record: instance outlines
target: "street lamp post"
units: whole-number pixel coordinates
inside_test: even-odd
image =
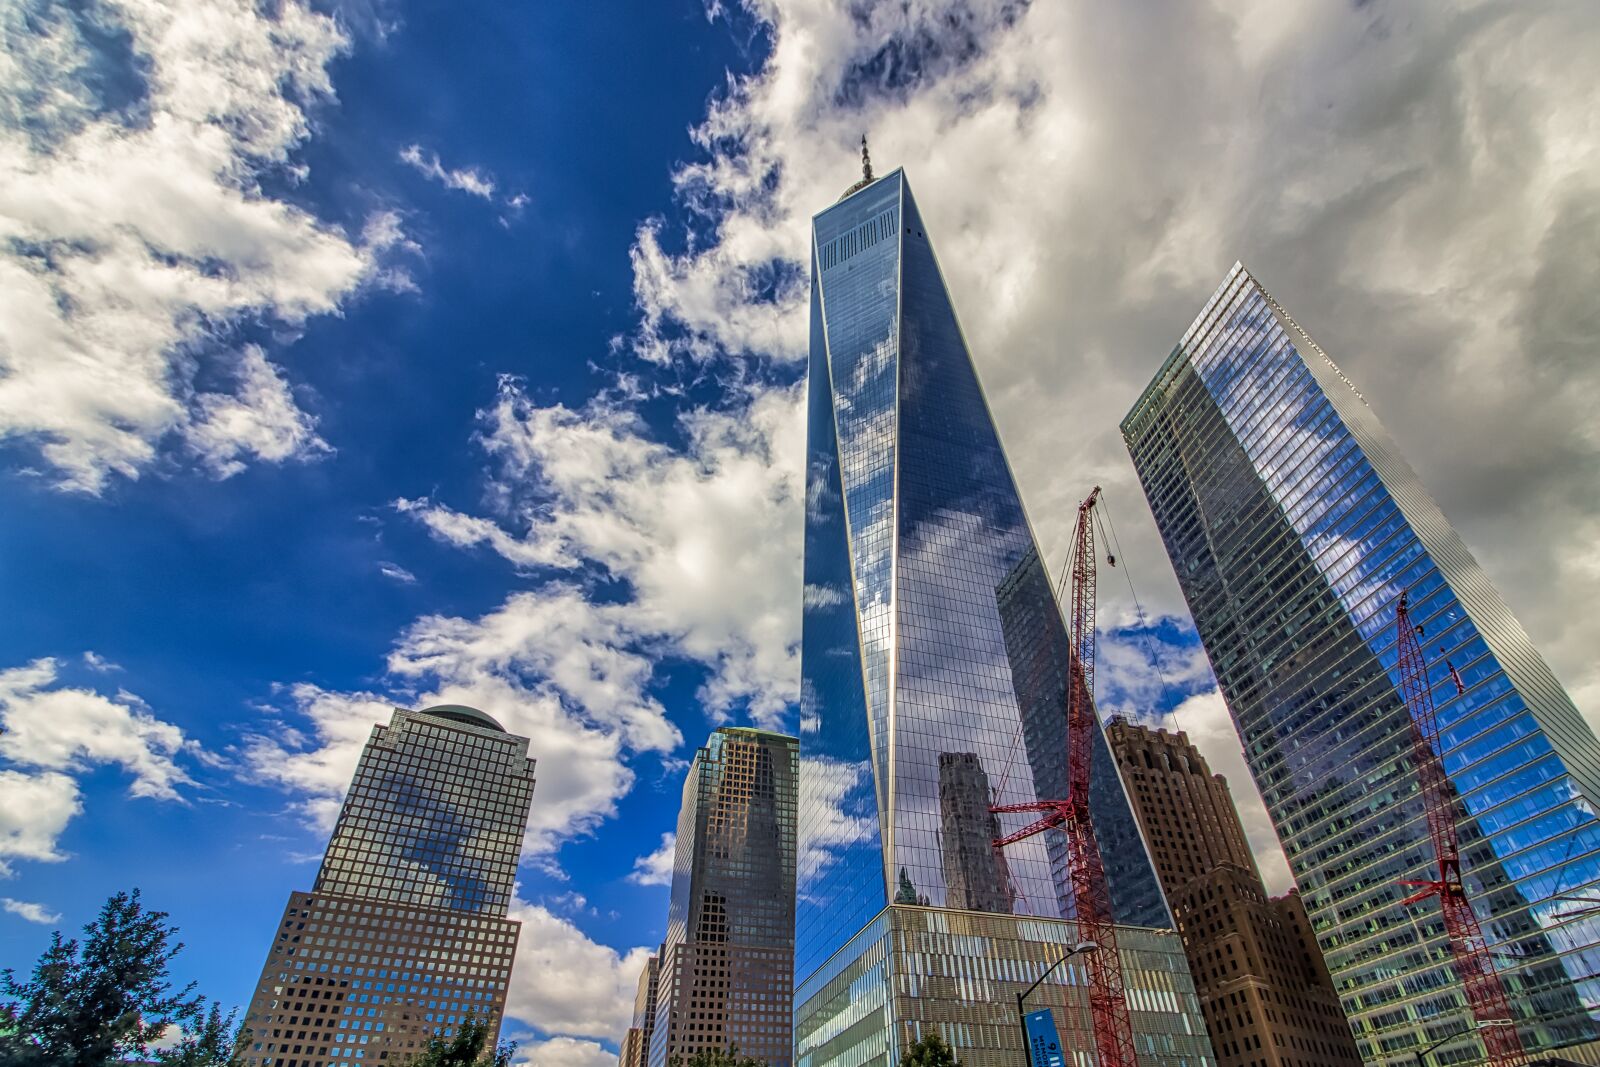
[[[1026,1020],[1025,999],[1057,969],[1064,963],[1075,956],[1095,951],[1100,947],[1095,941],[1081,941],[1070,949],[1040,975],[1028,988],[1017,995],[1017,1009],[1025,1063],[1025,1067],[1031,1067],[1031,1057],[1029,1053],[1029,1043]]]

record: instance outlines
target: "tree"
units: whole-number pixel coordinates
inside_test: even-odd
[[[899,1067],[961,1067],[960,1061],[956,1057],[952,1048],[935,1032],[931,1032],[913,1044],[902,1056]]]
[[[175,1047],[158,1052],[156,1058],[165,1067],[243,1067],[245,1046],[250,1031],[240,1023],[236,1023],[237,1009],[223,1017],[219,1004],[213,1003],[204,1017],[198,1017],[192,1033],[186,1032]]]
[[[708,1048],[697,1051],[686,1061],[680,1056],[672,1056],[669,1061],[669,1067],[768,1067],[765,1061],[752,1057],[739,1055],[737,1044],[731,1044],[725,1049]]]
[[[166,975],[169,962],[184,946],[171,942],[177,928],[168,925],[166,912],[144,910],[138,889],[110,897],[94,922],[84,926],[85,941],[66,940],[58,930],[27,981],[18,981],[10,968],[0,974],[0,1067],[101,1067],[111,1060],[149,1057],[149,1045],[169,1027],[200,1020],[202,999],[193,994],[193,984],[174,993]]]
[[[426,1046],[410,1063],[409,1067],[508,1067],[516,1048],[516,1042],[504,1041],[492,1049],[486,1049],[490,1028],[488,1021],[475,1014],[469,1014],[450,1037],[434,1035]]]

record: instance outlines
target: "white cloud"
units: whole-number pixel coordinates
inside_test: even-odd
[[[598,1042],[567,1037],[556,1037],[545,1040],[536,1040],[519,1045],[513,1064],[531,1067],[615,1067],[618,1061],[617,1055],[608,1051]]]
[[[517,898],[510,909],[510,917],[522,923],[507,1004],[507,1015],[538,1028],[542,1033],[619,1040],[630,1024],[639,975],[652,951],[641,946],[624,953],[592,941],[567,920],[538,905]]]
[[[53,925],[62,919],[59,913],[49,911],[41,904],[8,898],[0,898],[0,906],[7,912],[18,916],[28,922],[44,925]]]
[[[107,673],[123,670],[119,665],[110,661],[91,650],[83,652],[82,657],[85,666],[94,671],[101,673]]]
[[[350,44],[333,19],[296,0],[265,7],[227,0],[113,2],[90,8],[26,0],[0,10],[0,29],[8,44],[0,73],[0,190],[0,289],[8,294],[0,319],[0,438],[18,438],[37,448],[62,487],[98,493],[112,475],[138,477],[170,434],[181,433],[221,472],[250,456],[280,460],[318,441],[271,368],[246,356],[236,391],[195,396],[195,372],[226,344],[234,324],[265,319],[291,326],[338,310],[345,299],[368,284],[395,284],[401,278],[383,263],[385,249],[402,243],[394,224],[372,228],[359,240],[262,190],[262,176],[291,169],[291,155],[310,134],[309,107],[333,99],[327,67]],[[130,86],[135,99],[115,97],[106,86]]]
[[[83,805],[76,782],[71,776],[57,772],[31,774],[9,769],[0,769],[0,794],[6,798],[6,803],[0,805],[0,879],[13,874],[9,861],[18,859],[42,862],[60,862],[68,857],[57,849],[57,841],[70,821],[82,812]]]
[[[730,412],[697,409],[682,415],[683,452],[650,439],[636,416],[600,403],[582,411],[534,405],[515,381],[506,378],[495,406],[485,414],[484,446],[499,464],[490,489],[494,504],[516,532],[491,519],[467,516],[428,501],[397,501],[396,507],[419,518],[437,538],[465,547],[483,543],[519,566],[569,568],[592,564],[630,586],[632,599],[604,609],[641,639],[663,642],[666,652],[707,664],[714,672],[700,695],[715,717],[741,704],[758,723],[777,725],[796,696],[800,593],[798,509],[803,492],[802,394],[797,388],[763,393]]]
[[[58,686],[58,662],[46,657],[23,667],[0,671],[0,759],[11,765],[0,767],[0,854],[0,878],[11,875],[10,860],[57,862],[67,858],[56,846],[61,835],[84,806],[75,776],[104,764],[119,766],[132,777],[130,795],[180,801],[179,787],[193,782],[177,761],[180,753],[207,763],[212,758],[172,724],[156,718],[138,697],[121,689],[111,698],[89,689]],[[86,664],[104,663],[97,657]]]
[[[413,144],[405,147],[399,154],[400,159],[424,176],[445,186],[487,200],[493,199],[495,187],[494,180],[474,167],[460,168],[444,168],[436,152],[424,152],[420,145]],[[521,203],[514,205],[520,207]]]
[[[651,663],[630,647],[635,639],[619,612],[587,602],[574,588],[558,584],[513,595],[500,608],[474,620],[437,616],[420,618],[399,638],[387,664],[392,680],[419,687],[387,698],[371,692],[339,693],[300,684],[289,691],[299,717],[310,722],[308,733],[285,721],[254,733],[246,747],[245,767],[254,778],[276,784],[296,795],[295,807],[317,829],[330,830],[371,726],[388,721],[394,705],[418,708],[441,703],[460,703],[479,708],[498,719],[510,732],[529,737],[538,780],[525,843],[530,859],[554,850],[566,838],[594,831],[632,786],[634,774],[624,763],[628,752],[672,752],[682,739],[658,702],[646,694]]]
[[[378,568],[382,575],[403,584],[415,584],[418,580],[415,574],[396,563],[385,561],[379,561]]]
[[[228,478],[246,469],[245,457],[279,463],[292,458],[304,459],[333,451],[314,431],[315,419],[296,405],[288,385],[257,344],[244,347],[237,368],[238,389],[236,393],[205,393],[195,397],[193,419],[183,432],[190,447],[219,478]]]
[[[178,800],[177,786],[192,782],[174,759],[187,746],[181,729],[152,715],[136,697],[120,692],[114,700],[91,690],[55,686],[57,675],[57,662],[48,658],[0,673],[0,720],[5,730],[0,736],[0,758],[21,766],[60,772],[80,770],[96,764],[117,764],[134,777],[129,792],[135,796]]]
[[[627,880],[635,884],[649,886],[670,886],[673,876],[676,845],[676,836],[674,832],[662,833],[660,846],[650,854],[638,857],[635,861],[633,872],[629,874]]]

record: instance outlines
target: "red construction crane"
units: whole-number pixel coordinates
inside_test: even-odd
[[[1411,622],[1406,594],[1402,593],[1396,611],[1396,629],[1401,693],[1409,712],[1414,759],[1438,867],[1436,880],[1403,880],[1400,884],[1421,888],[1400,902],[1406,906],[1436,896],[1439,901],[1450,948],[1490,1064],[1500,1067],[1520,1067],[1527,1062],[1504,987],[1463,884],[1460,851],[1450,786],[1441,761],[1438,726],[1427,667],[1418,638],[1422,627]]]
[[[1066,799],[990,807],[993,813],[1036,813],[1041,818],[1017,831],[992,841],[996,850],[1049,829],[1061,829],[1067,837],[1071,880],[1080,940],[1092,942],[1098,947],[1087,955],[1093,1035],[1100,1067],[1138,1067],[1115,928],[1101,852],[1094,831],[1088,802],[1094,734],[1098,724],[1092,696],[1095,653],[1096,568],[1092,514],[1101,490],[1097,486],[1079,507],[1070,564],[1070,644],[1066,710],[1068,741],[1068,791]]]

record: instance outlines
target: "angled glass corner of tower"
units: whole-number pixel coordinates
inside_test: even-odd
[[[1403,880],[1435,877],[1425,809],[1415,770],[1410,715],[1399,688],[1394,608],[1403,590],[1422,633],[1440,732],[1440,756],[1454,796],[1466,887],[1500,970],[1526,1043],[1534,1050],[1600,1042],[1600,982],[1590,961],[1600,936],[1600,911],[1575,909],[1568,898],[1600,895],[1600,744],[1486,576],[1348,378],[1241,265],[1236,263],[1125,419],[1122,431],[1203,643],[1365,1055],[1370,1058],[1422,1044],[1467,1008],[1436,905],[1404,905]]]
[[[1062,797],[1066,789],[1064,700],[1068,643],[1061,617],[925,227],[903,172],[894,171],[817,215],[813,227],[804,622],[802,642],[802,785],[797,974],[806,975],[890,902],[1058,918],[1072,913],[1065,843],[1053,830],[997,853],[988,842],[1021,826],[1026,816],[991,814],[988,806]],[[1119,922],[1165,928],[1171,921],[1103,737],[1098,739],[1093,810]]]

